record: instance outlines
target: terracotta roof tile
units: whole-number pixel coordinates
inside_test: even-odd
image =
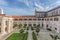
[[[34,16],[12,16],[12,18],[37,18]]]

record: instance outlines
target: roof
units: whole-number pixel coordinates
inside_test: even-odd
[[[12,16],[9,16],[5,14],[0,14],[0,16],[10,18],[12,18]]]
[[[34,16],[12,16],[12,18],[37,18]]]
[[[6,16],[6,14],[0,14],[0,16]]]

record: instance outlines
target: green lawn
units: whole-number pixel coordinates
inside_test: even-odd
[[[6,39],[7,40],[22,40],[22,34],[20,33],[13,33],[11,36]]]
[[[11,36],[6,39],[7,40],[22,40],[22,34],[20,33],[13,33]],[[27,31],[24,35],[24,36],[23,40],[27,40],[28,34],[28,33]]]

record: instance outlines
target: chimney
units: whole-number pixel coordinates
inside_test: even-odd
[[[4,14],[3,11],[2,7],[1,9],[0,7],[0,14]]]

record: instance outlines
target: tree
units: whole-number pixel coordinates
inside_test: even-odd
[[[34,29],[31,25],[31,30],[35,30]]]
[[[40,24],[38,24],[37,27],[40,27]]]
[[[40,30],[40,28],[38,24],[36,27],[36,30],[37,36]]]
[[[36,28],[36,30],[37,36],[40,30],[39,28]]]
[[[54,40],[60,39],[58,36],[58,33],[57,32],[53,30],[52,34],[50,34],[51,38]]]
[[[24,29],[21,29],[20,32],[22,35],[22,40],[23,40],[24,36]]]
[[[23,28],[26,29],[27,29],[27,24],[24,24]]]
[[[21,33],[23,34],[24,30],[25,29],[21,29],[20,32]]]
[[[20,25],[17,27],[21,28],[22,26],[22,24],[18,24]]]
[[[51,35],[50,33],[51,38],[55,40],[60,39],[58,36],[59,35]]]
[[[14,28],[18,26],[17,24],[14,24],[13,27]]]

